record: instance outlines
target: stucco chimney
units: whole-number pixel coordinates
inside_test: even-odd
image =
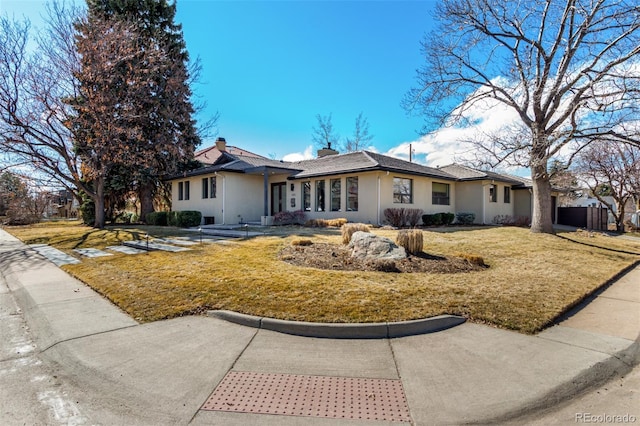
[[[329,142],[327,147],[321,149],[317,151],[317,157],[319,158],[324,157],[330,155],[336,155],[340,153],[338,151],[331,148],[331,143]]]
[[[226,142],[225,138],[221,137],[218,137],[215,142],[216,148],[221,152],[225,152],[226,150]]]

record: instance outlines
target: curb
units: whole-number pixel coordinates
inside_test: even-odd
[[[213,310],[206,312],[208,316],[245,326],[299,336],[338,339],[373,339],[392,338],[431,333],[448,329],[463,323],[467,320],[463,317],[451,315],[443,315],[422,319],[398,322],[364,323],[323,323],[291,321],[248,315],[226,310]]]

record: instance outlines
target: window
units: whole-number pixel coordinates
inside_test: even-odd
[[[207,199],[208,198],[209,190],[209,179],[207,178],[203,178],[202,181],[202,197],[203,199]]]
[[[184,200],[189,200],[190,196],[190,183],[189,181],[185,181],[184,184]]]
[[[433,182],[432,185],[432,205],[450,205],[450,198],[449,194],[450,186],[451,185],[443,183]]]
[[[217,194],[217,177],[214,176],[210,178],[210,198],[216,198]]]
[[[178,200],[183,200],[184,198],[184,186],[183,182],[178,182]]]
[[[497,185],[491,184],[489,188],[489,201],[492,202],[497,202]]]
[[[510,203],[510,187],[505,186],[504,189],[504,203]]]
[[[346,177],[347,195],[347,203],[346,207],[347,211],[358,211],[358,177]]]
[[[316,184],[316,211],[320,212],[325,211],[325,182],[324,180],[320,180],[315,182]]]
[[[330,179],[331,202],[331,211],[341,211],[341,179]]]
[[[303,210],[306,211],[311,211],[311,182],[309,181],[303,183]]]
[[[393,184],[393,203],[399,203],[408,204],[412,203],[412,179],[394,177]]]

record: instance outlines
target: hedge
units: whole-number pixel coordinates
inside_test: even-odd
[[[159,212],[153,212],[146,214],[145,218],[147,225],[160,226],[167,226],[168,222],[168,212],[161,211]]]
[[[192,227],[197,226],[201,224],[202,216],[201,212],[197,211],[172,211],[167,213],[167,223],[169,226],[186,227]]]

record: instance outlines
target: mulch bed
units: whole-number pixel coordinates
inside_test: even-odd
[[[487,269],[487,265],[479,265],[463,258],[434,256],[424,252],[418,255],[410,255],[406,259],[393,261],[366,261],[351,257],[350,250],[344,245],[324,243],[314,243],[308,246],[289,245],[282,250],[279,255],[281,260],[294,265],[299,266],[331,270],[348,270],[393,272],[400,273],[458,273],[476,271]]]

